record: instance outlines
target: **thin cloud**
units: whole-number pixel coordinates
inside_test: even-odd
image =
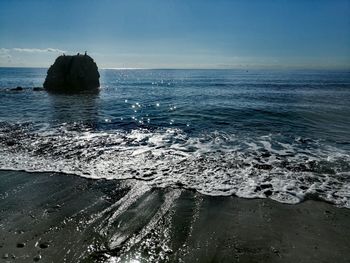
[[[12,50],[17,52],[21,52],[36,53],[42,53],[51,52],[62,53],[66,52],[66,51],[58,49],[52,48],[41,49],[35,48],[13,48]]]
[[[12,49],[4,48],[0,48],[0,53],[5,54],[3,53],[16,52],[33,53],[65,53],[66,51],[60,49],[50,48],[41,49],[37,48],[10,48]]]

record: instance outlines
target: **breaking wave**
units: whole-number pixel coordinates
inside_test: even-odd
[[[265,136],[253,137],[248,135],[244,137],[223,132],[214,132],[192,137],[179,129],[136,129],[129,131],[97,131],[86,125],[74,124],[66,124],[55,127],[30,123],[14,124],[0,123],[0,169],[23,170],[30,172],[59,172],[97,179],[135,179],[141,181],[149,187],[170,187],[192,189],[207,195],[235,195],[246,198],[269,198],[281,202],[294,204],[308,198],[316,198],[331,202],[339,206],[350,208],[350,157],[347,152],[311,139],[303,138],[285,138],[279,134],[270,134]]]

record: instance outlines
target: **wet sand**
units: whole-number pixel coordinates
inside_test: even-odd
[[[0,171],[0,262],[185,262],[350,262],[350,210],[336,207],[325,202],[309,200],[297,205],[286,205],[267,199],[243,199],[235,197],[212,197],[181,189],[155,189],[149,190],[132,181],[122,181],[92,180],[69,175],[49,173],[32,173],[9,171]]]

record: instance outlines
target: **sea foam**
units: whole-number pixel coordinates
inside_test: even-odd
[[[167,187],[193,189],[203,194],[224,196],[233,195],[246,198],[269,198],[284,203],[295,204],[309,198],[326,200],[340,206],[350,208],[350,157],[347,152],[308,138],[291,138],[288,142],[279,134],[270,134],[256,137],[247,135],[243,137],[218,131],[192,136],[179,129],[166,128],[153,130],[149,129],[136,129],[129,131],[120,130],[108,131],[96,131],[86,126],[66,124],[55,127],[44,125],[40,128],[29,123],[19,124],[0,123],[0,169],[23,170],[30,172],[57,172],[77,175],[95,179],[132,179],[141,182],[147,190],[153,187]]]

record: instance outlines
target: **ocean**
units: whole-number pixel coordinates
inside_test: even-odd
[[[57,95],[31,89],[43,84],[47,69],[29,68],[0,68],[0,169],[33,172],[54,172],[96,179],[131,180],[135,195],[140,195],[151,189],[167,188],[186,189],[210,196],[236,196],[246,198],[269,198],[282,203],[296,204],[308,199],[323,200],[341,207],[350,208],[350,73],[337,71],[199,70],[140,70],[100,69],[101,87],[99,94]],[[17,86],[23,86],[23,91],[9,90]]]

